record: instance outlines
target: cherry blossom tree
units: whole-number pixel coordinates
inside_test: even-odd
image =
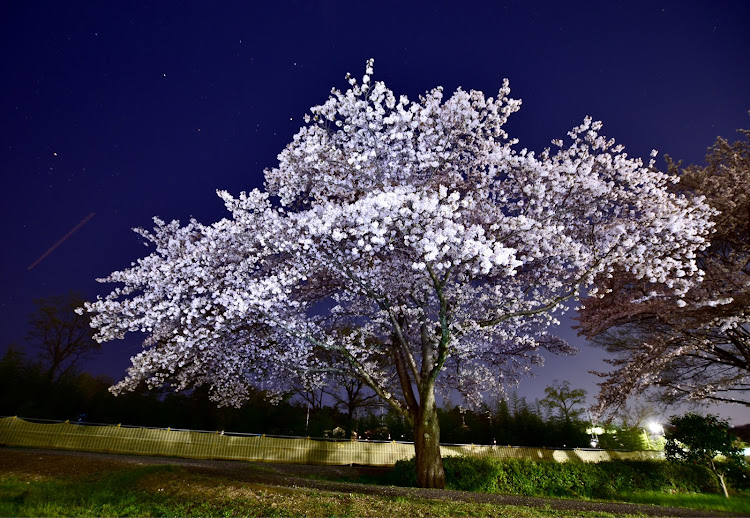
[[[716,230],[712,233],[710,246],[698,251],[697,262],[706,277],[680,298],[647,279],[637,279],[629,271],[619,271],[605,281],[608,291],[606,297],[584,301],[585,307],[580,316],[580,332],[617,356],[609,362],[615,367],[613,371],[601,374],[605,379],[599,397],[602,407],[614,409],[622,406],[630,395],[642,393],[652,388],[661,389],[654,395],[668,403],[714,401],[727,402],[750,406],[747,396],[750,383],[750,131],[742,131],[746,139],[732,143],[720,138],[710,150],[705,165],[688,167],[681,173],[681,181],[671,189],[676,192],[685,191],[702,196],[715,211],[712,218]],[[670,162],[670,168],[676,175],[680,165]]]
[[[372,80],[372,60],[361,82],[347,75],[350,86],[345,92],[333,89],[326,103],[312,108],[305,125],[278,156],[278,166],[265,171],[266,189],[233,195],[218,191],[232,217],[210,224],[155,221],[154,231],[137,230],[155,251],[100,281],[122,284],[107,296],[87,305],[101,341],[113,340],[135,330],[149,335],[117,391],[131,390],[141,383],[157,387],[168,380],[178,388],[208,384],[217,402],[237,405],[247,397],[250,385],[277,394],[299,379],[313,387],[335,371],[361,380],[414,427],[417,480],[422,487],[444,487],[436,401],[439,391],[459,391],[468,402],[478,402],[485,391],[500,390],[540,362],[539,349],[568,353],[573,349],[546,331],[569,300],[617,267],[666,286],[679,299],[698,276],[694,258],[709,230],[705,204],[667,190],[676,179],[624,154],[623,148],[599,134],[601,124],[588,118],[569,133],[570,143],[559,141],[539,154],[517,149],[502,127],[521,102],[510,98],[507,80],[493,99],[478,91],[458,90],[447,100],[439,86],[413,101]]]

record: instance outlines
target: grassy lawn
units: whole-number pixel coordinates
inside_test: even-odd
[[[657,509],[634,509],[570,499],[541,501],[524,497],[500,497],[493,499],[477,493],[461,493],[477,502],[431,498],[419,490],[384,488],[390,483],[389,470],[355,470],[345,474],[319,470],[279,470],[275,465],[239,464],[242,482],[229,472],[197,470],[175,465],[132,465],[110,457],[59,455],[19,450],[0,451],[0,516],[293,516],[321,517],[440,516],[579,517],[645,516],[631,513],[646,512],[653,514]],[[750,493],[737,494],[727,501],[721,495],[652,493],[621,494],[617,500],[623,502],[736,513],[750,517]],[[340,482],[367,484],[360,494],[358,486],[345,486],[336,493],[337,485],[315,484],[319,489],[294,487],[294,480],[303,485],[296,476]],[[677,514],[662,509],[663,515]]]
[[[231,481],[226,479],[193,474],[173,466],[151,466],[125,469],[71,480],[54,477],[24,476],[0,476],[0,516],[296,516],[322,517],[395,516],[447,516],[582,517],[608,517],[616,515],[599,512],[563,511],[554,509],[432,500],[404,497],[393,498],[292,488],[275,488]]]
[[[620,500],[624,502],[650,504],[662,506],[680,507],[693,509],[737,513],[745,515],[750,515],[750,494],[736,494],[727,500],[722,494],[667,494],[659,492],[648,493],[636,493],[620,495]]]
[[[683,493],[643,492],[619,494],[610,501],[638,504],[647,504],[661,506],[720,512],[735,513],[750,517],[750,492],[735,493],[728,499],[721,494]],[[360,483],[377,485],[388,483],[388,478],[381,476],[369,476],[365,475],[353,480],[336,477],[325,477],[331,480],[344,482],[353,481]],[[568,499],[568,497],[557,497]],[[582,501],[593,501],[584,499]]]

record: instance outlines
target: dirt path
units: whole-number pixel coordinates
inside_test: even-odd
[[[648,505],[582,501],[479,493],[459,491],[379,486],[303,478],[308,476],[349,478],[355,480],[361,475],[382,472],[382,468],[354,466],[320,466],[189,459],[139,456],[53,450],[24,449],[3,447],[0,451],[0,473],[60,477],[81,476],[135,465],[140,466],[163,464],[177,465],[190,472],[203,475],[220,477],[239,482],[268,486],[295,488],[308,488],[317,490],[350,493],[359,493],[391,497],[405,497],[533,507],[546,507],[562,510],[571,510],[676,517],[733,516],[738,515]]]

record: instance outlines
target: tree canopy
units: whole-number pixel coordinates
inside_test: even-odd
[[[332,370],[360,379],[414,426],[419,484],[442,487],[435,389],[456,390],[470,402],[478,402],[484,391],[500,390],[540,361],[539,348],[566,353],[573,349],[546,331],[565,302],[619,268],[667,287],[679,301],[700,272],[694,258],[709,231],[708,209],[700,200],[668,190],[676,178],[625,154],[622,147],[599,134],[602,124],[587,118],[569,133],[570,143],[557,142],[539,154],[517,148],[502,127],[521,102],[510,98],[507,80],[495,98],[460,89],[445,100],[440,86],[411,101],[373,80],[371,60],[361,81],[347,75],[351,87],[344,93],[334,88],[326,103],[312,108],[305,125],[278,156],[279,165],[265,171],[266,188],[236,195],[218,191],[232,216],[211,225],[156,221],[154,231],[137,230],[155,249],[150,255],[102,280],[125,285],[88,305],[99,340],[111,340],[138,329],[148,334],[145,346],[116,390],[130,390],[143,382],[155,387],[170,379],[178,388],[207,384],[218,402],[240,404],[251,386],[280,393],[293,379],[321,385]]]
[[[680,182],[672,187],[673,192],[687,192],[702,197],[715,210],[711,218],[714,227],[709,246],[698,249],[696,259],[704,278],[680,298],[647,278],[639,279],[622,269],[603,281],[608,289],[605,297],[586,300],[580,318],[580,332],[617,356],[611,362],[616,369],[601,375],[606,378],[599,397],[602,405],[614,408],[622,405],[628,396],[656,388],[662,389],[658,395],[668,402],[687,400],[694,402],[710,400],[750,405],[747,394],[750,389],[750,138],[750,131],[741,131],[746,139],[732,143],[720,137],[709,151],[705,165],[692,165],[682,170]],[[680,164],[670,162],[670,169],[677,174]]]

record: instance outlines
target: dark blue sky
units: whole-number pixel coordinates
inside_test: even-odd
[[[735,139],[735,129],[750,127],[750,3],[743,1],[688,2],[622,1],[537,2],[520,0],[483,2],[91,2],[14,2],[0,9],[0,94],[2,197],[0,215],[5,222],[0,283],[1,353],[12,343],[22,343],[33,299],[78,290],[90,297],[110,291],[93,280],[125,266],[147,252],[130,228],[150,225],[152,217],[210,222],[225,216],[216,188],[237,192],[262,186],[262,174],[297,130],[308,107],[324,102],[331,87],[346,88],[346,71],[361,77],[366,59],[375,57],[375,79],[412,98],[439,84],[449,93],[459,86],[495,95],[504,77],[509,77],[513,96],[524,101],[506,128],[524,147],[540,150],[589,115],[604,122],[604,133],[625,145],[631,155],[647,157],[652,148],[688,162],[700,162],[717,135]],[[602,367],[600,351],[584,350],[579,357],[553,360],[531,381],[521,384],[521,394],[533,400],[552,379],[566,379],[594,394],[596,378],[585,371]],[[86,368],[118,378],[139,346],[134,339],[106,345],[104,355]],[[27,268],[92,213],[96,214],[32,268]],[[750,421],[750,414],[721,409],[739,422]],[[572,332],[563,330],[576,346],[582,343]]]

